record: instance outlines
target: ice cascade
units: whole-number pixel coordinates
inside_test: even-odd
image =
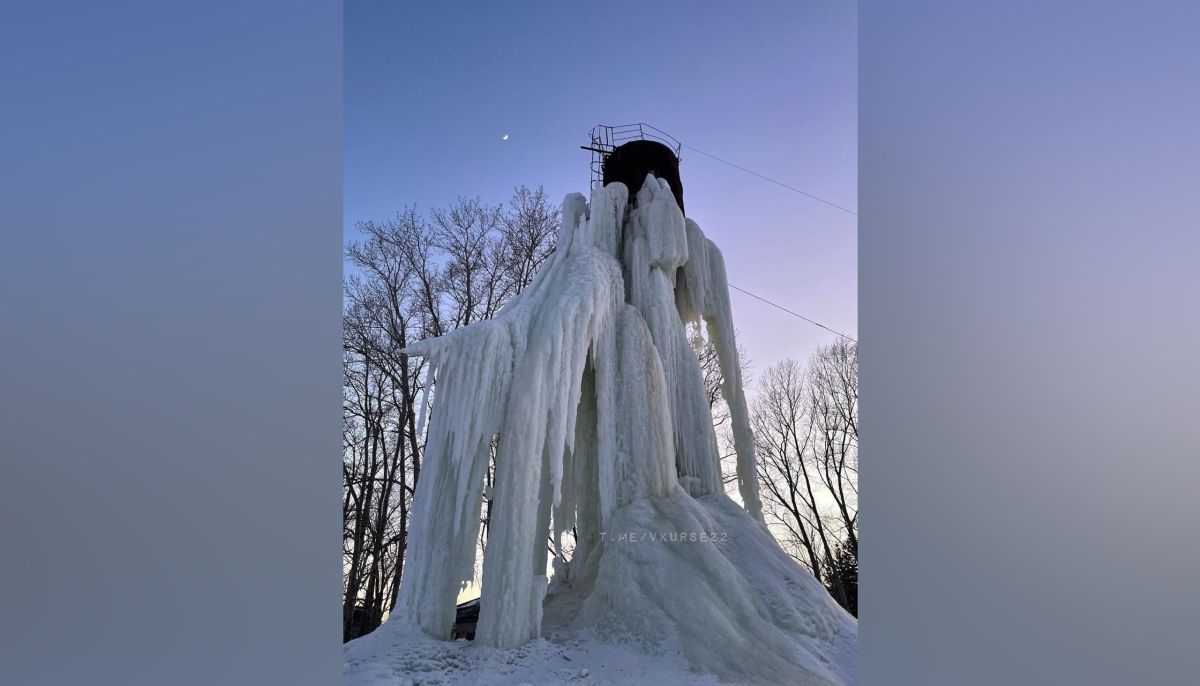
[[[492,446],[497,450],[489,536],[483,559],[478,644],[511,649],[548,633],[584,629],[648,644],[673,643],[695,669],[768,683],[845,684],[855,681],[850,657],[857,654],[857,625],[810,575],[779,549],[762,522],[751,431],[740,375],[723,257],[694,221],[684,218],[667,183],[650,175],[631,204],[626,187],[616,182],[592,192],[590,204],[578,193],[565,197],[558,248],[530,285],[495,317],[407,347],[407,354],[425,357],[434,382],[424,462],[415,497],[404,570],[395,614],[435,638],[450,638],[458,591],[473,580],[485,471]],[[699,364],[685,333],[687,322],[703,322],[716,349],[734,433],[741,508],[724,494],[718,449]],[[570,559],[555,558],[553,586],[548,586],[546,542],[574,529],[577,544]]]

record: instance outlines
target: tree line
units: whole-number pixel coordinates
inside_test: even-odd
[[[518,187],[506,202],[494,205],[466,197],[424,213],[409,205],[384,222],[364,221],[355,225],[360,237],[347,245],[343,314],[343,637],[347,641],[374,630],[394,607],[403,568],[412,498],[420,472],[425,443],[418,427],[426,378],[424,361],[399,352],[410,342],[439,335],[492,316],[510,299],[526,287],[555,248],[561,208],[548,200],[543,188]],[[842,605],[856,614],[857,524],[857,347],[839,343],[820,349],[805,368],[789,360],[767,369],[752,409],[766,517],[786,550],[815,574]],[[720,373],[712,350],[698,333],[693,337],[705,376],[718,434],[727,431],[727,417],[719,400]],[[485,498],[479,544],[485,542],[491,513]],[[489,490],[494,476],[494,462],[484,477]]]
[[[807,366],[788,358],[769,367],[757,385],[751,408],[759,480],[764,504],[764,516],[784,548],[812,572],[840,604],[857,617],[858,521],[858,350],[855,342],[842,339],[821,347],[809,357]]]
[[[751,392],[750,412],[755,446],[757,475],[767,525],[786,552],[807,568],[841,605],[857,617],[858,522],[858,343],[841,338],[815,350],[804,364],[788,357],[768,367],[759,379],[752,380],[749,357],[739,342],[738,351],[743,382]],[[722,378],[715,351],[696,326],[690,333],[704,377],[707,395],[722,453],[722,468],[727,494],[737,499],[735,460],[729,414],[719,394]]]

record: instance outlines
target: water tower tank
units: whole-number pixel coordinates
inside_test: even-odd
[[[628,187],[630,204],[636,204],[636,196],[648,173],[667,181],[680,208],[684,210],[683,191],[679,171],[682,145],[671,136],[646,123],[616,126],[600,125],[593,128],[590,137],[591,146],[580,146],[592,152],[592,183],[594,188],[598,184],[606,185],[613,182],[621,182]]]
[[[627,186],[631,202],[643,184],[647,174],[652,174],[656,177],[667,181],[681,210],[684,208],[682,183],[680,177],[678,157],[666,144],[651,140],[635,140],[616,147],[605,159],[603,165],[603,183],[621,182]]]

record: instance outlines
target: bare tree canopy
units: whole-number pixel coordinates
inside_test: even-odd
[[[824,583],[845,608],[857,613],[858,499],[858,370],[857,343],[842,340],[822,347],[812,355],[806,367],[789,358],[768,368],[760,381],[752,411],[759,476],[767,519],[787,550]]]

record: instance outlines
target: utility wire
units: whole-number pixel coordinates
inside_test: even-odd
[[[732,167],[760,178],[777,185],[815,200],[852,215],[858,216],[858,212],[834,203],[815,195],[768,177],[694,147],[686,144],[680,144],[684,147]]]
[[[684,143],[679,143],[684,147],[732,167],[797,193],[818,201],[829,206],[855,216],[859,216],[857,212],[761,174],[719,157]],[[726,283],[729,287],[734,289],[778,309],[847,340],[857,344],[857,340],[800,314],[730,283]]]
[[[811,319],[746,290],[736,286],[731,283],[726,283],[729,287],[752,297],[816,326],[857,344],[857,340]]]

